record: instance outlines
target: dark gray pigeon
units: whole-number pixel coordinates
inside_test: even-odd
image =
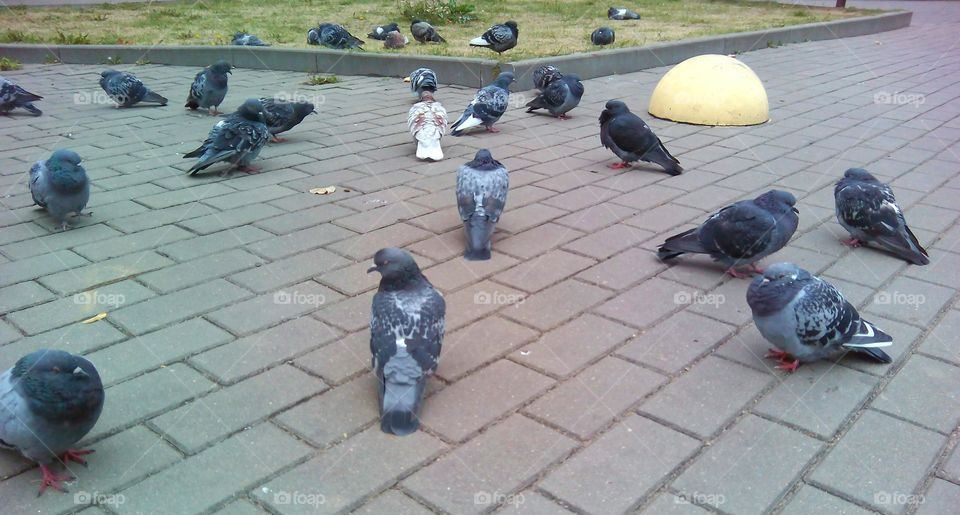
[[[434,27],[428,22],[416,19],[411,22],[411,32],[415,40],[421,43],[435,42],[436,43],[446,43],[445,39],[441,37]]]
[[[451,126],[451,135],[460,136],[465,130],[483,125],[490,132],[499,132],[493,126],[507,110],[509,97],[509,86],[514,80],[514,74],[510,72],[504,72],[499,74],[493,83],[479,90],[460,118]]]
[[[463,221],[466,239],[466,248],[464,256],[467,260],[489,260],[491,256],[491,241],[494,230],[506,204],[509,184],[508,170],[499,162],[494,160],[488,149],[480,149],[473,160],[459,167],[457,174],[456,194],[459,213]]]
[[[426,68],[419,68],[409,75],[410,82],[410,88],[412,93],[419,99],[424,91],[436,93],[438,85],[438,79],[436,74],[432,69]]]
[[[496,24],[492,26],[480,36],[470,41],[470,46],[479,47],[485,47],[491,49],[499,54],[516,46],[518,41],[518,35],[519,33],[517,23],[513,21],[508,21],[502,24]]]
[[[254,35],[241,31],[235,33],[232,38],[232,45],[243,46],[254,46],[267,47],[272,46],[262,41],[257,35]]]
[[[43,97],[29,92],[18,85],[2,76],[0,76],[0,115],[5,115],[15,108],[22,108],[28,111],[35,116],[40,116],[43,112],[34,106],[33,102],[44,99]]]
[[[668,173],[672,175],[679,175],[683,170],[676,158],[669,153],[661,141],[643,120],[631,112],[624,102],[610,99],[606,104],[599,119],[601,128],[600,137],[603,146],[612,150],[623,162],[609,165],[613,169],[627,168],[633,162],[639,160],[658,164]]]
[[[263,107],[259,99],[251,98],[246,101],[233,113],[216,124],[211,130],[207,138],[200,147],[184,155],[184,158],[200,158],[187,172],[192,175],[216,163],[225,161],[235,164],[242,172],[255,173],[260,170],[251,166],[252,161],[257,157],[271,135],[265,123],[266,117]]]
[[[378,40],[385,40],[388,33],[395,31],[400,32],[399,24],[392,22],[387,24],[378,26],[373,29],[367,36],[373,39]]]
[[[526,104],[528,113],[538,109],[545,109],[552,115],[561,119],[568,119],[567,113],[578,105],[584,93],[584,87],[577,75],[566,75],[551,82],[532,100]]]
[[[23,357],[10,369],[0,375],[0,448],[17,451],[40,466],[42,478],[38,496],[48,487],[65,493],[62,482],[72,480],[70,476],[57,475],[49,468],[55,460],[67,466],[71,461],[86,465],[84,456],[95,451],[71,448],[93,428],[99,417],[104,403],[104,390],[96,368],[87,360],[64,351],[42,349]]]
[[[535,69],[532,73],[532,77],[534,85],[536,88],[542,91],[553,81],[563,76],[561,72],[555,66],[549,65],[544,65]]]
[[[891,358],[879,348],[892,345],[891,337],[869,322],[862,319],[857,311],[834,286],[791,263],[778,263],[769,267],[762,276],[756,277],[749,286],[746,297],[759,332],[777,348],[770,351],[766,356],[779,359],[780,363],[776,368],[793,371],[802,363],[835,357],[847,351],[867,356],[881,363],[891,363]]]
[[[142,102],[159,104],[164,107],[169,101],[164,97],[155,93],[146,87],[137,77],[130,73],[108,69],[101,73],[100,85],[110,98],[116,102],[118,107],[129,107]]]
[[[592,44],[602,46],[611,44],[615,42],[615,32],[612,28],[603,26],[597,29],[590,36]]]
[[[232,74],[230,64],[225,61],[220,60],[197,74],[191,86],[185,106],[193,111],[199,108],[207,108],[210,115],[219,115],[218,107],[223,101],[227,93],[228,87],[228,79],[227,74]]]
[[[329,23],[321,23],[319,26],[308,31],[308,44],[321,45],[333,49],[362,49],[361,46],[366,43],[352,35],[347,29],[340,25]]]
[[[836,215],[839,222],[850,234],[853,238],[844,240],[844,244],[857,247],[865,243],[871,243],[894,254],[903,259],[917,265],[926,265],[930,262],[926,251],[909,228],[901,209],[897,204],[894,194],[890,186],[881,182],[865,170],[858,168],[852,168],[845,171],[844,178],[836,183],[835,190]]]
[[[620,7],[610,7],[608,10],[608,18],[615,20],[639,20],[641,16],[637,13],[628,9]]]
[[[300,123],[310,114],[316,113],[314,104],[307,102],[291,102],[277,99],[265,98],[259,98],[262,105],[266,124],[269,131],[275,142],[281,142],[285,139],[278,137],[278,135],[291,129]]]
[[[85,170],[80,164],[82,158],[75,152],[64,148],[54,152],[48,160],[36,162],[29,171],[31,194],[35,204],[45,209],[59,225],[62,231],[69,227],[68,218],[72,216],[90,216],[82,212],[90,197],[90,184]]]
[[[741,278],[749,276],[736,268],[746,264],[753,272],[764,273],[756,266],[756,262],[780,250],[787,244],[797,228],[799,220],[795,197],[791,193],[780,190],[771,190],[754,199],[737,202],[712,215],[698,227],[668,238],[658,249],[658,258],[665,261],[686,253],[698,253],[707,254],[727,267],[727,273],[735,277]]]
[[[379,380],[381,431],[400,436],[411,434],[419,428],[419,414],[427,379],[436,369],[443,341],[445,314],[445,300],[422,273],[414,260],[406,251],[396,248],[383,248],[374,255],[374,266],[367,271],[381,273],[379,288],[373,299],[370,327],[372,366]]]

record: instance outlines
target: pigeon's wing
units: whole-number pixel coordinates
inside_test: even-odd
[[[271,133],[277,133],[289,129],[288,125],[292,122],[295,116],[293,104],[269,98],[260,98],[263,108],[267,126]]]
[[[205,70],[199,72],[195,77],[190,89],[188,101],[191,100],[197,101],[202,98],[206,88],[207,76]]]
[[[420,102],[412,106],[408,114],[408,127],[412,135],[418,140],[425,140],[430,141],[439,139],[446,133],[447,119],[447,112],[439,102],[434,101],[432,102]]]
[[[526,105],[530,110],[537,109],[554,109],[558,108],[564,104],[569,93],[569,88],[563,81],[557,80],[548,84],[544,90]]]
[[[892,345],[891,337],[867,321],[862,319],[857,311],[842,295],[837,289],[827,282],[815,277],[810,283],[803,288],[801,295],[794,304],[797,326],[797,335],[801,342],[811,346],[840,348],[842,346],[863,352],[880,360],[889,359],[887,355],[871,349]]]
[[[494,171],[484,171],[476,170],[467,165],[463,165],[458,169],[456,189],[459,213],[463,221],[467,220],[476,213],[480,212],[492,222],[498,222],[505,205],[509,186],[509,176],[505,168],[501,166]]]
[[[43,161],[37,161],[31,168],[29,174],[29,186],[32,197],[36,205],[46,208],[47,204],[47,198],[49,185],[45,175],[47,172],[46,167]]]
[[[902,215],[899,207],[891,190],[883,185],[857,181],[838,186],[835,193],[837,213],[841,220],[851,227],[861,231],[869,236],[890,236],[896,234]]]
[[[770,246],[776,221],[771,214],[761,209],[748,200],[739,202],[724,208],[706,220],[698,232],[699,238],[704,247],[715,257],[720,258],[748,259],[760,254]]]
[[[143,99],[146,94],[146,89],[142,82],[136,77],[127,73],[123,73],[112,76],[107,82],[106,91],[109,96],[122,106],[127,106],[135,104]]]
[[[621,149],[638,155],[642,155],[658,144],[659,140],[644,121],[632,113],[623,113],[612,118],[609,123],[608,133],[612,142]]]
[[[473,106],[474,114],[485,123],[492,123],[499,119],[507,110],[509,97],[509,92],[497,86],[491,85],[483,88],[478,91]]]
[[[480,37],[496,46],[505,44],[509,42],[513,39],[513,34],[509,27],[505,25],[496,24],[489,29]]]
[[[51,454],[37,436],[36,431],[29,427],[38,421],[32,414],[28,404],[16,386],[15,380],[11,377],[11,369],[0,375],[0,448],[10,450],[20,451],[26,458],[45,464],[50,462],[52,458]]]
[[[374,296],[370,326],[373,367],[377,369],[383,366],[396,351],[396,343],[398,339],[410,340],[417,339],[423,341],[418,350],[410,349],[411,354],[426,372],[435,370],[440,353],[444,331],[445,317],[445,302],[442,296],[424,279],[422,287],[411,290],[391,291],[379,291]]]

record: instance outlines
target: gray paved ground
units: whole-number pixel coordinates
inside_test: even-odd
[[[596,117],[607,98],[623,98],[640,113],[663,69],[588,81],[583,103],[566,122],[509,110],[500,126],[504,133],[445,139],[448,160],[427,166],[414,161],[404,122],[411,98],[398,80],[346,77],[335,87],[303,87],[300,74],[236,70],[227,108],[249,96],[278,91],[324,99],[317,115],[263,153],[261,175],[184,177],[181,155],[201,142],[214,120],[186,113],[177,105],[195,69],[139,66],[136,73],[174,101],[171,107],[116,110],[98,102],[98,67],[32,65],[7,75],[43,95],[44,117],[0,120],[0,178],[4,192],[0,231],[0,368],[38,347],[58,347],[85,354],[97,364],[108,387],[106,410],[86,442],[97,450],[68,495],[50,492],[36,499],[39,472],[13,453],[0,455],[0,494],[4,512],[69,513],[99,501],[83,513],[327,513],[505,512],[509,513],[728,512],[842,513],[955,512],[960,496],[960,451],[954,452],[960,403],[959,288],[960,58],[956,48],[960,9],[945,2],[913,6],[922,11],[913,27],[879,35],[763,50],[741,56],[765,81],[772,106],[772,122],[751,128],[708,128],[649,121],[688,171],[677,178],[644,169],[610,171],[613,155],[599,147]],[[791,376],[772,370],[743,298],[747,281],[729,279],[704,259],[689,258],[670,268],[655,261],[652,250],[664,237],[703,219],[710,210],[776,185],[800,196],[801,228],[788,248],[778,254],[830,279],[875,322],[896,338],[889,367],[850,359],[804,366]],[[411,249],[449,303],[444,356],[423,414],[425,430],[406,438],[387,437],[377,429],[374,381],[368,372],[367,319],[376,278],[363,273],[374,251],[390,244]],[[847,250],[832,214],[832,184],[849,166],[864,166],[893,184],[913,229],[930,250],[933,263],[920,269],[869,249]],[[464,263],[452,191],[455,168],[481,147],[489,147],[511,170],[512,191],[490,263]],[[32,206],[25,179],[30,163],[61,146],[80,152],[93,181],[92,217],[66,233],[53,233],[51,220]],[[443,87],[439,97],[453,114],[473,92]],[[336,194],[316,197],[306,190],[336,184]],[[104,310],[109,316],[94,324],[78,322]]]

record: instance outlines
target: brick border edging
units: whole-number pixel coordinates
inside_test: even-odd
[[[478,87],[490,82],[497,70],[514,70],[520,90],[533,88],[530,72],[537,66],[548,63],[577,74],[583,79],[633,72],[678,63],[690,57],[707,53],[728,54],[766,48],[770,45],[843,38],[884,32],[910,26],[912,11],[902,11],[846,20],[841,20],[659,43],[646,46],[589,52],[503,63],[488,59],[336,51],[325,49],[223,46],[61,45],[24,44],[0,44],[0,55],[27,63],[45,63],[51,56],[65,64],[105,64],[108,58],[119,58],[122,63],[133,63],[144,59],[154,64],[201,67],[222,58],[241,68],[337,74],[400,77],[421,66],[433,68],[446,84]]]

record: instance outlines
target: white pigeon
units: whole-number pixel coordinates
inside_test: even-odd
[[[417,144],[416,158],[423,160],[439,161],[444,158],[440,142],[447,129],[447,112],[441,104],[433,98],[432,91],[423,91],[420,96],[420,101],[412,106],[408,115],[408,127]]]

